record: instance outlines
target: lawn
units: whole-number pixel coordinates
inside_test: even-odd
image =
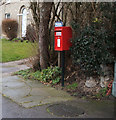
[[[33,52],[34,48],[32,44],[33,43],[20,42],[16,42],[10,41],[3,39],[1,40],[0,39],[0,44],[1,42],[2,41],[2,52],[0,49],[0,53],[2,53],[2,61],[0,58],[0,62],[6,62],[18,60],[30,57],[31,56],[35,54],[32,54],[37,52]]]

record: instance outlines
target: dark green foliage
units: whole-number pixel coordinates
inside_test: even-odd
[[[101,88],[99,92],[100,93],[98,93],[95,95],[97,98],[106,97],[107,89],[107,87],[103,88]]]
[[[68,89],[74,90],[78,87],[78,83],[75,83],[71,84],[65,87]]]
[[[113,62],[114,58],[110,51],[114,46],[114,44],[109,40],[109,36],[107,34],[107,30],[106,32],[104,28],[100,28],[99,30],[94,27],[96,26],[87,26],[81,31],[81,35],[80,36],[75,38],[74,41],[73,46],[71,50],[72,50],[74,63],[80,66],[81,70],[85,72],[85,74],[89,76],[102,73],[101,72],[100,64],[105,64]]]
[[[53,83],[58,82],[59,82],[60,79],[57,78],[57,76],[58,78],[61,72],[59,68],[57,67],[53,67],[55,68],[48,67],[47,69],[43,69],[41,73],[41,79],[46,82],[48,82],[52,80],[55,82]]]
[[[61,71],[60,68],[56,67],[49,67],[46,69],[41,70],[43,71],[39,71],[33,72],[32,69],[24,70],[19,71],[14,74],[16,75],[20,75],[24,77],[22,78],[29,79],[33,79],[41,81],[46,83],[57,84],[60,80],[60,75]]]
[[[76,36],[73,40],[73,47],[71,48],[72,52],[72,56],[74,64],[79,66],[84,73],[85,71],[85,75],[88,76],[98,75],[102,74],[102,72],[100,66],[102,64],[109,64],[113,63],[114,59],[115,59],[114,54],[114,50],[116,45],[113,43],[116,43],[115,41],[116,29],[114,26],[116,26],[116,23],[114,22],[116,10],[114,6],[116,6],[114,3],[113,6],[109,3],[110,4],[105,3],[107,4],[100,4],[99,7],[101,8],[102,16],[103,19],[99,18],[93,18],[93,22],[92,20],[91,24],[86,24],[82,29],[80,25],[75,22],[73,22],[72,27],[77,35]],[[111,10],[107,9],[107,12],[106,12],[104,8],[102,10],[102,7],[107,7],[105,6],[109,5],[111,9],[111,6],[113,10]],[[108,17],[107,17],[103,14],[107,13],[107,16],[110,16]],[[110,25],[106,25],[108,24],[108,21],[110,21]]]

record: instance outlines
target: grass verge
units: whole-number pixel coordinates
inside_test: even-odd
[[[32,44],[34,43],[19,42],[9,41],[5,39],[1,39],[0,41],[2,41],[2,51],[1,50],[0,52],[2,52],[2,61],[1,59],[0,62],[6,62],[18,60],[30,57],[31,55],[32,57],[32,53],[36,53],[31,51],[33,51],[33,47]]]

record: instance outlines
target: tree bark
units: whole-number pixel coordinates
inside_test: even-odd
[[[49,56],[48,45],[49,47],[48,40],[50,39],[49,32],[49,22],[50,20],[52,7],[53,3],[51,2],[43,2],[41,3],[40,4],[40,18],[39,33],[39,47],[40,59],[40,63],[41,69],[46,69],[49,65]]]

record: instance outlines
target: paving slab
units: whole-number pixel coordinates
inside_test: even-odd
[[[18,76],[14,76],[8,75],[9,76],[4,76],[6,77],[2,76],[2,80],[0,82],[5,83],[6,82],[10,82],[21,81],[21,78],[20,80]]]
[[[42,105],[50,103],[65,101],[75,99],[69,95],[70,94],[64,92],[64,91],[53,89],[55,88],[47,87],[45,85],[45,89],[44,86],[44,85],[40,87],[32,88],[24,83],[22,81],[22,84],[18,82],[15,81],[14,83],[12,82],[9,83],[13,83],[12,84],[8,84],[9,82],[8,83],[3,85],[6,85],[6,87],[3,87],[2,94],[3,92],[3,95],[11,99],[20,105],[22,105],[24,107],[29,108],[35,106]]]
[[[2,83],[0,79],[0,86],[2,85],[2,91],[0,91],[5,96],[9,98],[13,101],[22,106],[26,108],[29,108],[42,105],[47,104],[58,102],[66,101],[70,100],[74,100],[74,97],[72,97],[67,93],[61,90],[56,90],[56,89],[49,86],[47,86],[43,84],[38,81],[32,80],[25,80],[22,78],[17,76],[13,76],[12,73],[19,70],[23,69],[27,69],[28,67],[25,65],[20,65],[20,62],[11,62],[7,63],[3,63],[2,66],[3,70],[2,73],[3,77],[2,78]]]
[[[36,80],[24,80],[24,82],[28,85],[33,88],[39,88],[37,87],[42,88],[47,88],[47,86],[43,85],[43,84]]]
[[[2,83],[2,87],[4,88],[8,87],[6,88],[11,88],[16,89],[26,86],[24,82],[16,81],[14,81],[10,82],[12,81],[8,82]]]

